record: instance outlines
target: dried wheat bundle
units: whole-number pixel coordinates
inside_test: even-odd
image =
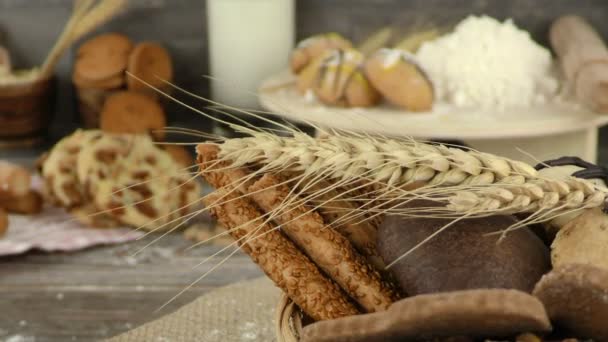
[[[295,131],[287,137],[239,126],[233,126],[237,130],[250,136],[244,138],[227,139],[218,145],[220,158],[235,166],[254,165],[258,173],[275,173],[288,171],[297,175],[299,186],[293,191],[326,212],[348,210],[347,214],[339,215],[337,224],[354,221],[358,217],[362,222],[377,215],[390,214],[415,216],[420,215],[459,218],[464,216],[475,217],[499,214],[526,213],[532,214],[527,223],[547,220],[571,211],[600,206],[606,199],[607,191],[586,180],[573,177],[566,180],[555,180],[541,177],[533,167],[525,163],[480,152],[442,145],[436,145],[409,139],[398,139],[336,131],[320,139]],[[446,204],[437,208],[403,208],[403,202],[421,198],[428,199]],[[351,188],[352,195],[347,191],[327,198],[332,189],[345,186]],[[346,200],[359,204],[354,208],[332,204],[339,200]],[[319,187],[318,183],[331,181],[332,187],[323,186]],[[364,186],[369,190],[364,193],[359,192]]]

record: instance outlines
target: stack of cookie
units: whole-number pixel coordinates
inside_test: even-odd
[[[127,225],[149,230],[173,227],[175,223],[182,222],[182,218],[196,209],[200,193],[200,187],[183,168],[185,161],[172,158],[179,153],[171,153],[157,147],[148,135],[122,134],[105,133],[99,130],[80,130],[63,139],[51,150],[42,166],[42,174],[45,185],[45,195],[55,205],[64,207],[80,221],[93,227],[111,227],[119,225]]]
[[[158,99],[152,88],[166,88],[166,82],[172,82],[173,72],[171,59],[167,51],[157,43],[149,42],[143,42],[135,44],[125,35],[117,33],[106,33],[95,37],[82,44],[78,50],[73,71],[72,79],[78,94],[79,108],[84,126],[88,128],[99,128],[102,113],[107,99],[117,93],[128,92],[128,96],[121,95],[119,102],[123,103],[120,107],[132,107],[132,115],[127,115],[123,112],[110,114],[111,118],[122,117],[122,122],[129,121],[145,120],[146,111],[152,107],[158,112]],[[155,113],[150,121],[158,121],[158,113]],[[164,126],[165,115],[163,111],[161,120]],[[146,97],[136,95],[145,93]]]
[[[366,56],[353,48],[351,43],[336,33],[312,36],[298,44],[291,57],[291,70],[297,77],[297,90],[308,99],[317,99],[324,104],[345,107],[370,107],[378,104],[382,98],[393,104],[410,111],[417,112],[431,110],[435,95],[430,80],[415,60],[413,55],[404,50],[383,48],[370,56]]]

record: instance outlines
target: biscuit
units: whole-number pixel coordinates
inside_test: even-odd
[[[51,150],[43,163],[41,172],[45,187],[45,194],[50,202],[56,205],[67,208],[72,208],[82,205],[87,201],[86,196],[77,175],[77,162],[79,154],[83,147],[89,144],[94,140],[100,138],[102,133],[97,130],[83,131],[85,130],[77,130],[76,132],[60,140]]]
[[[366,61],[364,67],[366,76],[373,85],[388,101],[405,109],[411,111],[427,111],[431,109],[434,101],[434,90],[431,82],[421,68],[415,61],[413,56],[404,51],[395,49],[381,49]]]
[[[31,190],[24,195],[11,197],[7,198],[0,198],[0,207],[11,213],[26,215],[30,215],[39,213],[42,211],[43,203],[43,199],[41,195],[37,191]]]
[[[551,324],[542,303],[533,296],[516,290],[494,289],[477,289],[415,296],[397,301],[386,311],[317,322],[303,328],[300,342],[381,341],[415,341],[458,336],[477,338],[490,337],[508,337],[524,332],[546,332],[551,330]]]
[[[100,115],[100,127],[102,131],[109,133],[150,134],[157,140],[161,140],[165,137],[163,129],[166,125],[166,118],[165,113],[161,105],[157,102],[155,98],[133,91],[122,91],[113,94],[107,97]]]
[[[591,265],[571,264],[553,270],[542,278],[535,287],[534,294],[544,305],[552,322],[558,327],[580,338],[588,338],[598,341],[608,341],[608,324],[605,323],[608,316],[608,271]]]
[[[87,191],[93,198],[98,208],[109,211],[111,216],[125,224],[136,227],[144,226],[143,229],[154,229],[174,219],[178,221],[185,214],[192,210],[200,197],[200,187],[189,175],[185,175],[173,161],[169,154],[156,147],[151,139],[146,135],[131,135],[105,134],[100,140],[84,149],[78,159],[78,176],[85,186]]]
[[[362,64],[364,60],[364,56],[359,52],[355,50],[345,50],[340,49],[333,50],[322,59],[316,77],[312,83],[312,89],[319,100],[325,104],[346,107],[367,107],[375,105],[380,99],[380,95],[371,85],[362,71]]]
[[[121,76],[127,67],[128,57],[133,45],[129,38],[123,35],[115,33],[111,33],[98,36],[86,42],[78,49],[76,61],[74,67],[74,72],[78,77],[82,81],[95,83],[110,79],[116,76]]]
[[[137,79],[140,79],[154,87],[162,88],[166,87],[164,81],[171,82],[173,77],[173,68],[171,58],[167,50],[157,43],[151,42],[143,42],[136,45],[129,57],[127,71],[137,77],[127,76],[127,85],[129,90],[155,92],[148,86]]]
[[[290,56],[290,66],[293,73],[297,74],[305,68],[311,62],[326,51],[331,49],[340,48],[347,49],[352,47],[352,43],[337,33],[327,33],[310,37],[298,43],[298,44]]]
[[[576,263],[583,264],[588,264],[608,270],[608,216],[599,208],[585,210],[583,214],[576,217],[560,229],[551,245],[551,256],[553,267],[556,268],[570,264]]]
[[[77,50],[77,55],[78,57],[90,54],[99,54],[106,53],[108,49],[110,49],[118,53],[129,53],[133,47],[133,43],[126,35],[119,33],[106,33],[95,36],[83,43]]]
[[[80,88],[110,89],[121,88],[125,83],[125,77],[121,74],[108,78],[108,79],[92,81],[84,78],[77,73],[75,71],[72,76],[72,80],[75,85]]]

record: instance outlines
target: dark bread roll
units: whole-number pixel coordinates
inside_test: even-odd
[[[484,218],[469,219],[458,221],[391,267],[392,271],[407,295],[411,296],[420,294],[482,288],[495,288],[516,289],[527,292],[531,292],[535,284],[550,268],[549,250],[538,237],[526,227],[509,233],[499,244],[500,235],[486,235],[504,229],[517,222],[513,216],[494,216]],[[433,233],[453,221],[449,219],[433,218],[407,218],[392,216],[386,218],[379,230],[378,250],[387,265],[392,262],[415,246]],[[432,202],[420,201],[414,205],[429,207],[437,205]]]

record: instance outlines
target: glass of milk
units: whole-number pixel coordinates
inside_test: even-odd
[[[208,24],[211,84],[211,96],[213,100],[235,107],[255,109],[259,107],[256,94],[261,81],[287,68],[289,56],[294,45],[294,21],[295,13],[294,4],[295,0],[207,0]]]

